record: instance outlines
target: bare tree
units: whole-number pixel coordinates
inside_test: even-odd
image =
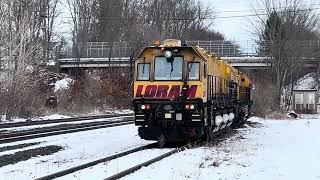
[[[160,39],[169,38],[184,38],[189,31],[196,31],[198,30],[202,32],[208,30],[212,24],[214,19],[214,15],[211,6],[206,6],[198,0],[182,0],[178,2],[173,0],[112,0],[108,1],[98,0],[80,1],[72,0],[68,0],[68,5],[72,16],[74,37],[75,35],[79,41],[104,41],[113,42],[123,40],[129,41],[132,39],[146,39],[148,40],[156,38]]]
[[[213,13],[210,6],[204,6],[200,1],[196,0],[182,0],[178,2],[173,0],[142,0],[142,10],[141,14],[143,18],[144,25],[148,27],[157,31],[162,38],[183,38],[186,33],[191,29],[208,29],[212,24],[214,18]]]
[[[60,13],[60,11],[57,7],[59,0],[44,0],[39,2],[41,3],[40,7],[41,8],[40,10],[39,21],[42,21],[42,25],[43,43],[43,58],[44,60],[48,60],[50,58],[49,54],[52,49],[53,41],[52,43],[53,37],[53,29],[55,22],[57,18]]]
[[[1,75],[5,74],[6,80],[2,86],[5,93],[3,100],[8,103],[3,103],[7,117],[7,119],[17,115],[30,115],[31,111],[30,109],[35,107],[35,104],[39,102],[38,107],[43,105],[38,98],[44,99],[38,91],[39,85],[37,79],[41,79],[36,72],[42,62],[48,57],[49,45],[52,39],[53,23],[56,16],[54,11],[51,7],[55,8],[58,0],[50,0],[46,1],[36,0],[29,1],[19,0],[1,0],[0,17],[2,22],[0,25],[1,36],[0,34],[0,48],[2,57],[6,60],[6,72],[1,74]],[[44,23],[43,18],[43,12],[50,12],[47,16],[49,25]],[[34,97],[36,93],[38,96]]]
[[[68,7],[71,14],[72,20],[72,35],[74,40],[73,41],[81,42],[94,41],[96,40],[97,32],[95,29],[96,27],[96,23],[97,19],[96,16],[97,0],[67,0]]]
[[[277,90],[277,94],[275,100],[277,105],[276,109],[279,109],[281,100],[281,95],[284,89],[288,84],[293,83],[302,66],[302,58],[308,57],[312,57],[312,50],[310,46],[306,46],[303,42],[310,40],[318,39],[319,16],[315,13],[311,7],[309,8],[305,6],[303,0],[288,0],[284,1],[278,0],[263,0],[263,5],[267,15],[261,15],[261,13],[257,13],[257,23],[255,31],[259,39],[258,43],[260,44],[260,53],[268,55],[272,58],[267,61],[270,63],[270,71]]]

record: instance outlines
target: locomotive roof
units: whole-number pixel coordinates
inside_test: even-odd
[[[145,51],[148,49],[159,49],[163,48],[167,49],[172,48],[186,49],[190,49],[196,53],[202,60],[207,62],[210,58],[212,58],[224,63],[229,67],[232,69],[237,70],[239,76],[240,75],[245,76],[246,79],[250,81],[248,82],[251,83],[251,81],[249,77],[244,73],[234,67],[229,63],[223,59],[222,59],[218,57],[213,54],[206,51],[202,48],[198,46],[182,46],[160,45],[158,46],[147,46],[142,49],[137,56],[134,61],[135,61],[141,57],[144,51]]]
[[[135,60],[139,59],[141,57],[142,53],[148,49],[152,49],[157,48],[157,49],[166,48],[174,48],[191,49],[195,52],[196,52],[198,56],[200,56],[202,60],[207,61],[207,53],[201,48],[194,46],[148,46],[144,48],[140,51],[140,52]]]

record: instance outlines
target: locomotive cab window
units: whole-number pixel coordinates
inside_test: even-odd
[[[155,57],[155,65],[154,80],[182,80],[182,74],[183,58],[181,57],[174,57],[170,58],[162,57]]]
[[[148,63],[138,63],[137,68],[137,80],[150,80],[150,64]]]
[[[200,63],[198,62],[194,62],[192,63],[188,63],[188,79],[191,80],[200,80]]]

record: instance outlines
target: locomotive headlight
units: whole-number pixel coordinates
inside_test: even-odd
[[[194,105],[190,105],[190,109],[192,110],[196,107]]]
[[[171,58],[172,56],[172,52],[170,50],[166,50],[164,53],[165,57],[167,58]]]
[[[143,110],[150,110],[151,108],[151,104],[144,104],[140,106],[140,109]]]
[[[150,110],[151,109],[151,105],[150,104],[146,104],[145,107],[146,110]]]

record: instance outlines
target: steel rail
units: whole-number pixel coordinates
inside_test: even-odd
[[[116,123],[127,122],[131,122],[133,117],[134,116],[126,116],[128,117],[123,117],[123,120],[108,120],[93,122],[89,122],[73,124],[59,124],[52,126],[45,127],[47,126],[42,127],[24,130],[19,130],[11,132],[10,131],[2,133],[0,133],[0,138],[13,137],[27,135],[37,133],[41,133],[50,131],[65,130],[66,130],[79,127],[79,128],[89,126],[100,125]],[[62,126],[65,125],[67,126]]]
[[[4,123],[0,124],[0,129],[16,127],[28,126],[37,125],[50,124],[54,123],[69,122],[81,121],[88,120],[100,119],[107,118],[111,118],[127,116],[134,115],[132,114],[123,114],[119,115],[104,115],[92,116],[88,116],[69,118],[57,119],[33,121],[25,122],[8,123]]]
[[[0,138],[0,144],[8,143],[25,140],[33,139],[42,137],[46,137],[56,135],[67,134],[76,132],[85,131],[91,130],[104,128],[111,127],[120,126],[124,125],[133,124],[134,122],[133,117],[132,120],[128,120],[125,122],[116,122],[112,123],[108,122],[107,123],[102,125],[98,125],[88,126],[88,125],[80,127],[70,128],[71,129],[56,130],[49,132],[42,132],[33,134],[21,135],[22,136],[8,137]]]
[[[140,151],[154,147],[157,143],[154,143],[150,144],[142,146],[126,151],[116,154],[100,159],[90,162],[64,170],[51,174],[35,179],[37,180],[47,180],[56,178],[67,175],[86,168],[94,166],[100,163],[101,163],[115,159]]]
[[[121,178],[130,174],[145,166],[149,166],[149,165],[159,161],[176,153],[182,151],[186,149],[186,146],[183,146],[183,147],[175,149],[166,153],[156,157],[152,159],[142,163],[130,168],[123,171],[114,175],[104,179],[105,180],[115,180]]]

